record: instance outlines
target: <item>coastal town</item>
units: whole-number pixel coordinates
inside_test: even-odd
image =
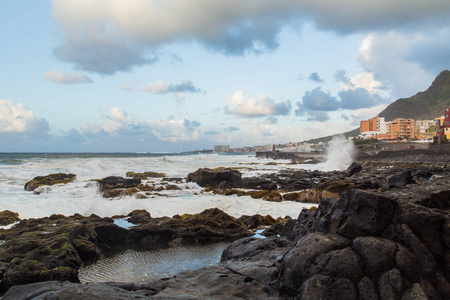
[[[381,144],[388,144],[383,148],[393,150],[397,150],[421,148],[426,148],[430,144],[446,144],[450,139],[450,108],[446,108],[443,115],[434,119],[428,120],[416,120],[409,118],[398,117],[391,121],[386,121],[384,117],[377,116],[360,122],[360,134],[355,136],[349,136],[348,139],[363,142],[375,142]],[[291,152],[320,152],[325,150],[328,144],[327,142],[291,142],[284,144],[271,144],[248,147],[232,148],[228,145],[214,145],[214,153],[242,152],[268,152],[272,151]],[[399,144],[404,146],[394,147],[389,147],[389,144]]]

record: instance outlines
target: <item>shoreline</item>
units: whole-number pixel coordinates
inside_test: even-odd
[[[224,234],[217,240],[227,240],[226,235],[235,241],[224,250],[221,264],[204,269],[182,273],[163,281],[158,280],[142,283],[129,283],[89,284],[89,290],[108,297],[118,292],[127,299],[137,294],[149,299],[183,290],[199,297],[217,297],[217,292],[232,298],[236,291],[245,291],[254,298],[274,297],[281,299],[292,297],[323,297],[324,293],[337,293],[347,289],[349,299],[359,298],[364,291],[380,298],[381,292],[393,286],[395,278],[401,278],[401,289],[389,291],[399,297],[417,293],[433,298],[450,296],[449,274],[450,232],[450,172],[445,155],[423,158],[424,153],[415,153],[414,156],[378,157],[359,159],[361,169],[354,171],[315,171],[293,170],[261,175],[257,178],[231,186],[213,187],[211,191],[227,194],[251,184],[275,183],[282,197],[308,185],[318,201],[318,209],[302,209],[297,219],[279,220],[266,229],[269,237],[261,240],[249,236],[249,226],[266,226],[271,218],[250,216],[246,219],[235,219],[216,209],[208,210],[196,216],[182,215],[171,218],[151,218],[146,211],[135,212],[134,217],[141,224],[130,230],[116,226],[112,218],[51,216],[42,220],[26,220],[19,231],[9,230],[10,237],[6,237],[5,230],[0,230],[6,240],[0,247],[0,252],[9,249],[18,249],[18,237],[27,243],[23,236],[49,230],[42,227],[35,232],[28,230],[43,222],[42,226],[55,223],[67,228],[82,225],[95,231],[97,238],[88,233],[84,242],[72,240],[59,241],[60,234],[55,235],[52,240],[42,243],[56,247],[45,254],[66,255],[59,258],[66,264],[68,254],[91,259],[114,244],[119,245],[118,237],[139,244],[159,241],[174,246],[184,244],[186,238],[198,240],[199,235],[192,235],[190,228],[201,228],[202,237],[209,241],[221,230],[228,228],[240,231],[238,238],[235,234]],[[58,294],[70,291],[90,295],[85,285],[67,283],[55,285],[54,279],[73,281],[78,267],[68,269],[56,267],[37,283],[33,283],[24,290],[43,289]],[[13,253],[0,260],[3,287],[11,287],[3,300],[23,290],[19,284],[31,283],[27,280],[14,283],[12,275],[20,271],[32,252]],[[309,246],[335,262],[333,266],[321,267],[313,272],[304,253]],[[305,269],[309,269],[301,283],[294,281],[291,272]],[[394,251],[395,260],[384,262],[379,252]],[[110,232],[109,238],[101,237],[107,243],[99,248],[95,246],[100,233]],[[207,227],[216,222],[238,222],[233,225],[220,225],[215,229]],[[389,268],[373,269],[375,264],[388,264]],[[426,258],[433,261],[431,269],[424,263]],[[23,257],[13,264],[7,258]],[[229,288],[230,281],[234,282],[234,289]],[[154,224],[173,224],[168,227]],[[405,255],[400,263],[398,255]],[[310,285],[319,281],[321,286]],[[329,251],[330,240],[334,246]],[[296,245],[302,245],[300,253]],[[420,268],[411,273],[411,268]],[[349,263],[351,272],[347,274]],[[202,286],[200,290],[192,286]],[[30,268],[27,273],[34,274]],[[16,246],[11,248],[13,240]],[[321,256],[313,257],[317,261]],[[206,214],[208,218],[199,217]],[[348,262],[350,256],[354,261]]]

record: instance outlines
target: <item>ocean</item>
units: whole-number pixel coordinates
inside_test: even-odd
[[[171,183],[179,186],[182,190],[170,191],[161,191],[168,196],[153,196],[147,199],[139,199],[133,196],[108,199],[100,195],[97,184],[93,179],[99,179],[109,176],[125,176],[127,171],[138,172],[152,171],[165,173],[169,177],[186,178],[187,174],[200,168],[237,167],[244,177],[256,176],[265,173],[277,172],[283,169],[326,169],[326,164],[307,165],[289,165],[287,160],[276,160],[277,165],[266,165],[272,160],[255,158],[255,154],[177,154],[157,153],[0,153],[0,210],[9,210],[19,213],[20,219],[43,217],[58,214],[69,216],[77,213],[87,216],[94,214],[102,217],[127,214],[136,209],[146,209],[153,217],[170,216],[187,213],[198,213],[206,209],[216,207],[235,217],[257,214],[265,215],[269,214],[273,217],[297,217],[302,208],[312,206],[308,204],[303,204],[289,201],[278,203],[269,202],[247,196],[242,197],[217,195],[202,192],[202,188],[194,183]],[[66,184],[45,187],[41,194],[24,190],[25,183],[35,177],[59,172],[76,174],[76,181]]]
[[[216,207],[235,217],[258,214],[271,216],[275,218],[289,216],[296,219],[303,208],[309,208],[316,204],[306,204],[289,201],[279,202],[270,202],[245,196],[226,196],[203,192],[201,187],[195,183],[179,182],[175,181],[171,183],[180,187],[180,190],[161,191],[161,195],[154,195],[147,199],[141,199],[134,196],[127,196],[116,198],[105,198],[100,194],[96,180],[109,176],[125,176],[126,172],[152,172],[165,173],[167,178],[183,178],[200,168],[210,168],[225,167],[238,168],[243,177],[257,176],[266,173],[272,173],[287,169],[325,170],[343,169],[351,163],[352,145],[341,141],[329,147],[327,162],[318,164],[302,164],[292,165],[289,160],[275,160],[256,158],[254,153],[244,154],[122,153],[0,153],[0,211],[9,210],[19,213],[20,219],[37,218],[58,214],[68,216],[78,213],[85,216],[95,214],[101,217],[110,217],[118,215],[126,215],[136,209],[145,209],[154,217],[170,216],[187,213],[194,214],[209,208]],[[198,245],[143,251],[129,249],[109,257],[105,257],[90,265],[83,266],[79,271],[79,280],[84,283],[89,282],[107,282],[111,281],[140,282],[170,276],[182,271],[193,270],[217,264],[227,243],[219,243],[206,246]],[[40,194],[24,190],[25,183],[37,176],[45,176],[53,173],[76,173],[76,180],[70,183],[44,187]],[[151,178],[156,184],[161,178]],[[11,226],[0,226],[5,229]]]

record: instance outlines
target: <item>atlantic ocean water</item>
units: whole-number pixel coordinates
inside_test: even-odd
[[[287,160],[272,160],[256,158],[254,153],[242,154],[122,153],[0,153],[0,210],[10,210],[18,213],[21,219],[45,217],[54,214],[72,215],[76,213],[87,216],[94,214],[103,217],[111,217],[117,215],[126,215],[135,209],[146,209],[153,217],[170,216],[187,213],[198,213],[206,209],[216,207],[235,217],[258,214],[271,216],[275,218],[289,216],[295,219],[302,209],[310,207],[314,204],[304,204],[290,201],[278,202],[270,202],[245,196],[225,196],[202,192],[202,188],[194,183],[181,182],[175,181],[171,183],[180,187],[180,190],[165,190],[159,195],[153,195],[146,199],[140,199],[135,196],[126,196],[118,198],[104,198],[99,192],[96,180],[109,176],[126,176],[126,172],[144,172],[151,171],[166,174],[166,178],[186,178],[187,174],[201,168],[210,168],[225,167],[238,168],[244,178],[275,172],[285,169],[326,170],[336,170],[343,169],[351,163],[353,144],[339,138],[332,141],[329,148],[327,162],[319,164],[305,164],[293,165]],[[134,282],[145,281],[217,264],[227,243],[219,243],[206,246],[196,245],[157,250],[137,251],[131,249],[99,260],[95,264],[82,267],[79,271],[79,280],[84,283],[89,282],[106,282],[113,281]],[[76,175],[76,181],[65,184],[42,187],[39,194],[24,190],[25,183],[37,176],[44,176],[53,173],[72,173]],[[151,179],[157,184],[162,178]]]
[[[277,165],[266,165],[270,160],[256,158],[254,154],[229,155],[225,154],[194,154],[134,153],[0,153],[0,210],[10,210],[18,213],[21,219],[43,217],[55,214],[72,215],[76,213],[87,216],[94,213],[102,217],[127,214],[136,209],[146,209],[153,217],[167,216],[171,217],[176,214],[197,213],[209,208],[218,207],[233,216],[260,214],[264,215],[269,214],[275,217],[289,216],[296,218],[303,207],[310,207],[311,205],[292,202],[273,203],[245,196],[243,197],[215,195],[211,193],[202,193],[202,188],[194,183],[171,183],[179,186],[181,190],[163,192],[168,196],[152,196],[148,199],[139,199],[133,196],[109,199],[102,197],[94,180],[110,176],[125,176],[127,171],[138,172],[152,171],[165,173],[167,177],[186,178],[187,174],[200,168],[233,167],[239,168],[244,177],[273,172],[288,168],[321,169],[323,165],[288,165],[289,161],[276,160]],[[40,194],[24,190],[24,184],[37,176],[44,176],[53,173],[76,173],[76,180],[70,183],[45,187]]]

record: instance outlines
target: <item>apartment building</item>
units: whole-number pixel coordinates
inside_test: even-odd
[[[368,120],[364,120],[360,122],[360,126],[361,136],[364,138],[369,138],[376,137],[379,135],[385,134],[389,131],[388,130],[387,124],[384,117],[378,117],[378,116]]]
[[[416,123],[416,138],[419,139],[432,139],[434,135],[434,133],[429,131],[430,128],[435,126],[435,120],[417,120]]]
[[[450,107],[445,110],[444,116],[435,119],[436,132],[435,136],[441,138],[445,136],[447,140],[450,140]]]
[[[412,119],[396,118],[396,119],[390,122],[388,122],[388,130],[387,134],[389,135],[389,139],[414,139],[416,135],[415,132],[415,121]]]

